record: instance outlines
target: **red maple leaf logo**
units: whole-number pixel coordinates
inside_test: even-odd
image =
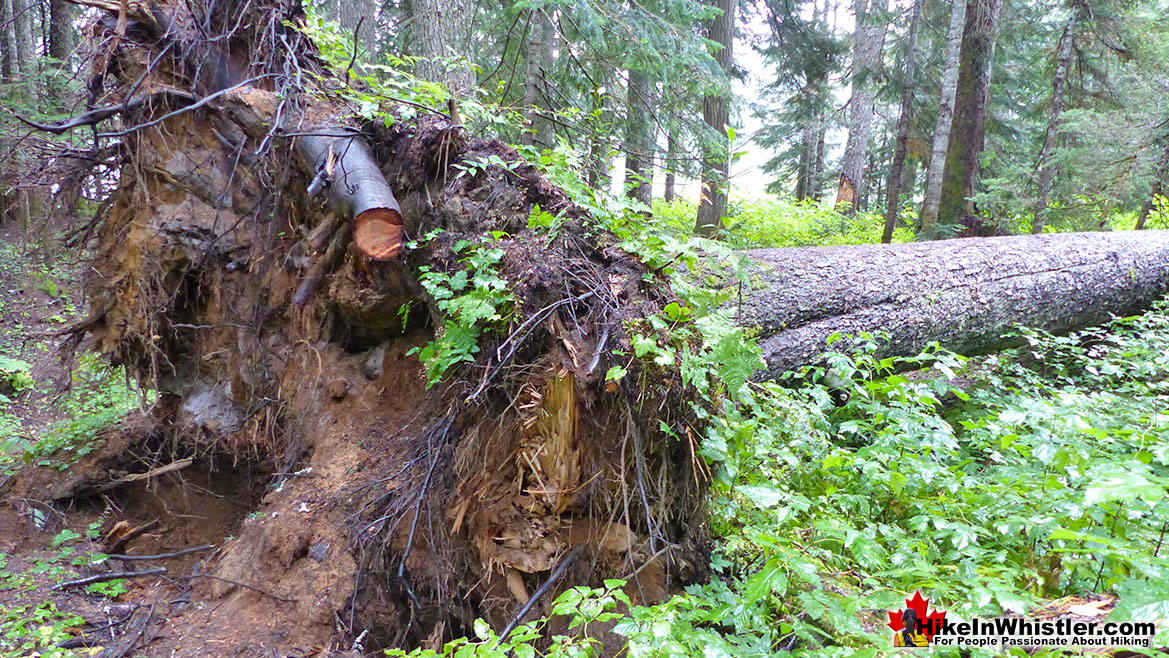
[[[915,611],[918,619],[924,622],[922,626],[922,632],[928,640],[932,640],[936,632],[941,629],[946,613],[942,611],[935,610],[927,614],[929,600],[922,597],[919,591],[915,591],[914,598],[905,600],[907,607]],[[889,618],[888,626],[895,632],[901,631],[904,627],[902,616],[903,609],[888,612]]]

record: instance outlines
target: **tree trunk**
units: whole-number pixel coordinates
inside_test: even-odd
[[[943,73],[937,118],[926,176],[926,188],[919,218],[920,231],[923,236],[930,239],[936,237],[939,205],[941,196],[943,174],[953,120],[960,59],[960,51],[967,7],[967,0],[951,0],[952,5],[950,25],[946,45],[946,56]]]
[[[654,143],[654,124],[650,106],[653,95],[653,84],[649,73],[631,68],[628,72],[627,101],[627,113],[625,125],[625,191],[627,196],[649,206],[652,202],[652,186]]]
[[[990,79],[995,47],[996,28],[1001,8],[1001,0],[969,0],[962,41],[957,91],[952,129],[943,172],[942,192],[939,204],[939,217],[951,223],[962,223],[968,236],[983,236],[992,234],[996,228],[975,215],[972,199],[978,178],[981,153],[984,145],[985,123]]]
[[[0,24],[0,36],[3,48],[4,66],[3,72],[5,81],[10,83],[19,78],[21,72],[20,43],[17,37],[15,12],[16,6],[14,0],[2,0],[2,11],[0,16],[4,20]]]
[[[666,203],[670,203],[674,201],[676,197],[676,173],[679,163],[678,159],[679,153],[677,132],[678,132],[677,124],[671,120],[669,132],[667,139],[667,150],[665,164],[664,168],[665,172],[664,199]]]
[[[475,6],[474,0],[412,0],[412,14],[413,54],[420,58],[416,70],[418,76],[426,80],[445,84],[454,96],[468,95],[475,87],[475,77],[472,69],[473,55],[472,51],[471,30]]]
[[[915,355],[933,341],[961,354],[972,355],[998,350],[1020,342],[1008,337],[1016,323],[1059,334],[1139,312],[1169,291],[1169,231],[1071,233],[883,245],[754,250],[748,253],[761,268],[764,291],[745,297],[741,312],[741,324],[759,328],[764,355],[772,376],[817,360],[828,348],[826,340],[832,333],[888,332],[878,351],[878,356]]]
[[[713,235],[722,225],[722,220],[726,210],[730,160],[730,144],[727,136],[728,114],[728,97],[723,94],[705,96],[703,106],[704,121],[715,141],[703,140],[703,169],[695,233],[704,236]],[[716,6],[722,13],[711,21],[708,28],[708,38],[723,47],[713,55],[723,73],[729,75],[733,54],[735,0],[717,0]]]
[[[49,4],[50,12],[50,19],[48,31],[48,53],[50,57],[64,64],[76,44],[76,30],[73,24],[75,14],[74,5],[66,0],[50,0]]]
[[[893,159],[890,169],[886,194],[886,210],[885,223],[882,238],[883,243],[891,243],[899,212],[900,197],[902,192],[902,178],[908,146],[908,141],[912,119],[912,105],[915,88],[914,84],[917,36],[921,15],[923,0],[915,0],[908,39],[900,110]]]
[[[919,163],[916,159],[907,156],[904,167],[900,184],[901,194],[911,199],[914,195],[916,191],[917,177],[917,172]]]
[[[807,148],[806,139],[802,139],[799,159],[797,167],[794,194],[796,201],[804,201],[808,195],[809,186],[808,184],[811,172],[813,150]],[[803,136],[806,138],[810,128],[805,127]]]
[[[877,71],[885,39],[887,0],[861,0],[854,0],[854,12],[856,27],[852,67],[852,96],[850,102],[849,134],[843,158],[835,205],[838,211],[851,215],[856,212],[858,203],[863,195],[863,180],[875,106],[876,85],[871,78]]]
[[[30,102],[35,102],[37,95],[36,85],[37,79],[36,72],[40,59],[37,53],[34,30],[36,7],[35,0],[14,0],[13,9],[15,13],[14,18],[14,23],[17,45],[17,53],[18,67],[25,84]]]
[[[1135,227],[1136,231],[1145,229],[1148,217],[1155,207],[1164,210],[1162,205],[1164,192],[1163,186],[1166,178],[1169,174],[1169,138],[1166,137],[1164,150],[1155,169],[1151,192],[1141,207]]]
[[[552,148],[556,146],[553,124],[542,112],[549,112],[550,102],[547,94],[542,91],[546,85],[553,59],[553,49],[555,29],[545,9],[533,9],[531,13],[526,68],[524,95],[525,118],[530,132],[525,132],[520,141],[525,144],[536,144],[543,148]]]
[[[587,164],[587,182],[592,189],[607,189],[609,185],[611,164],[610,162],[609,133],[606,120],[609,114],[606,101],[607,95],[594,89],[591,93],[592,103],[592,110],[586,123],[589,132]]]
[[[342,38],[348,40],[357,37],[354,45],[362,54],[362,58],[358,62],[373,62],[377,54],[377,36],[378,26],[376,18],[383,3],[372,0],[340,0],[337,12],[339,25],[342,31]],[[361,27],[360,32],[357,30],[359,23]]]
[[[1076,28],[1079,18],[1081,2],[1074,2],[1071,15],[1058,43],[1055,71],[1053,79],[1053,91],[1049,122],[1039,159],[1039,187],[1032,227],[1032,234],[1042,233],[1046,224],[1049,208],[1054,167],[1051,162],[1057,142],[1061,116],[1064,110],[1066,82],[1072,63]]]
[[[812,175],[810,179],[810,197],[815,201],[820,201],[822,197],[822,190],[825,165],[825,147],[826,127],[825,114],[822,112],[817,114],[815,123],[817,127],[816,156],[812,170]]]

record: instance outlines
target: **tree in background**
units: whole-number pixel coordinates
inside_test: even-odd
[[[885,40],[888,4],[887,0],[854,0],[854,16],[856,24],[852,64],[852,95],[850,102],[849,136],[843,157],[835,204],[838,210],[850,214],[855,213],[863,191],[865,162],[867,157],[875,110],[876,88],[876,76],[881,66],[881,56]]]
[[[912,11],[911,26],[907,41],[907,52],[905,56],[904,76],[902,82],[901,101],[893,159],[890,167],[886,193],[886,208],[885,223],[882,236],[882,243],[891,242],[898,216],[905,160],[907,155],[910,127],[912,120],[917,43],[917,38],[921,17],[923,0],[915,0]]]
[[[695,228],[695,234],[710,236],[718,230],[726,210],[730,160],[730,139],[727,133],[729,114],[729,86],[724,90],[715,90],[705,95],[703,103],[703,119],[711,135],[703,144],[703,169],[700,199]],[[733,52],[735,0],[717,0],[717,7],[721,13],[709,22],[708,37],[719,48],[713,55],[724,76],[730,74]]]
[[[471,0],[412,0],[412,54],[418,57],[416,68],[418,76],[425,80],[444,83],[454,96],[468,95],[474,90],[476,81],[473,69],[472,37],[471,33],[476,4]]]
[[[827,6],[813,1],[809,20],[801,16],[802,7],[787,0],[770,0],[762,6],[769,29],[766,43],[760,48],[766,62],[774,67],[775,77],[765,90],[763,106],[756,110],[756,116],[764,123],[755,140],[761,146],[778,152],[764,166],[765,172],[795,177],[794,196],[799,201],[819,198],[824,170],[824,136],[830,122],[831,78],[840,72],[841,60],[846,50],[844,41],[836,36],[834,27],[827,22]],[[772,192],[781,192],[786,181],[780,179],[767,188]]]
[[[1074,0],[1070,16],[1058,42],[1056,59],[1052,85],[1052,97],[1050,109],[1050,117],[1039,159],[1039,189],[1032,227],[1032,233],[1037,234],[1043,232],[1051,198],[1052,179],[1054,174],[1054,166],[1052,162],[1059,134],[1061,116],[1065,108],[1065,103],[1067,80],[1071,70],[1077,27],[1084,0]]]
[[[653,93],[654,86],[649,73],[642,68],[632,67],[627,72],[627,106],[625,128],[625,188],[628,196],[648,206],[652,201],[653,162],[655,129],[651,108],[654,104]]]
[[[968,3],[964,0],[951,0],[951,19],[946,41],[946,57],[943,72],[936,124],[932,142],[931,156],[926,178],[926,190],[919,218],[920,230],[925,237],[935,236],[941,195],[943,170],[948,150],[950,133],[952,128],[957,87],[963,31]]]
[[[996,30],[1002,6],[1002,0],[969,0],[966,13],[961,49],[954,114],[943,174],[939,216],[964,224],[968,235],[986,235],[994,232],[994,228],[975,214],[971,199],[977,181],[984,141],[987,106],[995,44]]]
[[[547,9],[534,7],[530,12],[530,21],[523,103],[525,119],[530,130],[521,136],[521,143],[548,148],[555,147],[555,133],[552,121],[548,114],[549,109],[552,105],[552,93],[547,85],[553,78],[553,67],[555,58],[556,28]]]

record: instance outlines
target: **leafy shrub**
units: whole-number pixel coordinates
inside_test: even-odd
[[[33,437],[22,426],[18,419],[0,413],[0,469],[11,474],[21,462],[27,465],[54,466],[63,470],[76,459],[95,450],[99,433],[139,406],[143,399],[128,379],[121,367],[111,368],[91,352],[79,356],[73,375],[73,384],[69,395],[62,398],[58,404],[65,417],[50,426],[38,437]],[[154,398],[149,394],[144,399],[149,402]]]
[[[36,382],[31,375],[31,365],[24,361],[0,355],[0,404],[11,402],[9,395],[17,394],[24,390],[34,388]]]
[[[501,248],[488,249],[464,240],[459,240],[453,247],[454,252],[464,254],[460,261],[467,269],[450,274],[433,270],[428,266],[419,267],[419,281],[430,295],[439,311],[443,314],[443,325],[436,338],[423,348],[415,348],[409,353],[418,353],[427,370],[428,388],[437,383],[448,369],[462,362],[471,362],[479,351],[478,339],[484,327],[499,321],[513,300],[506,280],[498,273],[498,265],[504,254]]]
[[[875,212],[859,212],[851,218],[836,212],[829,204],[810,201],[805,202],[776,198],[732,200],[727,210],[726,227],[716,238],[736,248],[793,247],[828,245],[880,243],[884,224],[883,214]],[[663,201],[655,201],[653,208],[654,220],[678,235],[689,235],[693,230],[697,207],[688,200],[677,200],[668,204]],[[905,242],[914,240],[912,229],[915,211],[903,211],[901,221],[894,235],[894,242]]]

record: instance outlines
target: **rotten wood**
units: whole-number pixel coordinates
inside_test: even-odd
[[[347,227],[336,232],[324,254],[311,265],[304,279],[293,297],[293,304],[298,308],[304,308],[314,295],[327,274],[336,268],[345,255],[345,246],[349,239],[349,231]]]
[[[113,544],[109,545],[109,553],[119,553],[134,539],[159,527],[161,522],[157,519],[138,527],[132,529],[113,540]],[[112,538],[114,531],[112,531],[106,538],[107,544]],[[119,525],[127,522],[123,521],[118,524]],[[116,531],[118,526],[114,526]]]

